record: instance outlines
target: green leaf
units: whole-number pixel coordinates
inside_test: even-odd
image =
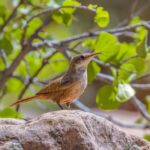
[[[132,25],[137,24],[142,22],[142,20],[137,16],[135,17],[131,20],[129,24]]]
[[[79,6],[82,4],[78,2],[79,1],[71,0],[67,0],[63,2],[62,6]],[[63,12],[69,14],[75,13],[73,12],[77,9],[75,8],[62,8]]]
[[[35,75],[34,74],[38,69],[40,65],[41,67],[42,61],[42,57],[41,59],[38,52],[32,52],[26,56],[26,60],[28,64],[29,68],[29,71],[31,75]],[[26,66],[27,67],[25,63],[24,66],[25,64],[24,68],[25,66],[25,71],[27,72]],[[20,70],[21,71],[22,71],[21,67]]]
[[[92,39],[87,39],[83,42],[82,46],[85,46],[83,47],[87,46],[92,49],[94,49],[96,41],[94,38],[94,40]]]
[[[0,56],[0,70],[1,70],[5,69],[5,65],[3,60]]]
[[[96,63],[92,61],[91,61],[88,66],[87,70],[88,78],[88,83],[91,83],[95,78],[98,72],[99,74],[100,71],[100,67],[96,64],[98,63]]]
[[[72,20],[72,18],[70,14],[65,13],[64,15],[63,13],[63,21],[66,26],[69,26],[71,24]]]
[[[41,26],[43,22],[39,19],[41,18],[34,18],[28,25],[27,33],[27,37],[31,36],[39,26]]]
[[[6,7],[4,5],[0,5],[0,16],[4,16],[5,15]]]
[[[150,47],[148,47],[148,51],[150,54]]]
[[[116,99],[116,95],[117,89],[113,86],[109,85],[105,85],[107,86],[103,86],[102,89],[101,87],[97,94],[96,101],[99,107],[105,110],[112,110],[118,108],[120,105],[120,101],[119,103]]]
[[[113,57],[114,59],[117,54],[118,50],[118,48],[119,48],[117,44],[117,38],[112,35],[108,33],[101,33],[98,38],[95,45],[95,52],[102,52],[102,54],[98,56],[99,59],[105,62],[110,62],[108,61],[113,60]]]
[[[63,16],[61,12],[59,11],[57,12],[53,12],[52,15],[53,20],[60,24],[63,24]]]
[[[138,41],[142,41],[144,39],[147,32],[146,28],[142,26],[138,26],[137,28],[136,26],[136,34],[133,34],[134,39],[136,39]],[[134,17],[132,21],[128,24],[133,25],[140,23],[141,23],[144,21],[142,20],[137,16],[135,17]]]
[[[146,96],[146,103],[148,114],[150,114],[150,96]]]
[[[137,124],[143,124],[144,119],[145,118],[141,117],[134,122]]]
[[[1,111],[0,112],[0,118],[23,118],[23,115],[22,114],[17,112],[10,108],[6,108]]]
[[[64,57],[61,53],[57,53],[54,55],[53,56],[50,60],[50,64],[52,68],[55,73],[60,73],[66,70],[68,66],[68,62],[66,58],[67,57]]]
[[[12,52],[13,48],[13,47],[10,40],[5,36],[1,39],[0,40],[0,47],[4,50],[6,50],[4,51],[8,54]]]
[[[136,46],[132,43],[119,43],[118,46],[119,46],[117,54],[115,59],[114,60],[115,63],[120,64],[120,62],[126,59],[131,57],[132,56],[137,54],[136,51]]]
[[[32,4],[35,6],[41,6],[45,5],[51,1],[49,0],[31,0]],[[51,2],[51,4],[52,4],[52,3]]]
[[[118,71],[119,79],[122,81],[130,82],[136,75],[136,73],[132,73],[124,70],[119,69]],[[136,69],[133,64],[123,64],[119,67],[123,69],[125,69],[131,71],[136,71]]]
[[[120,102],[124,102],[128,100],[135,95],[135,91],[129,84],[123,83],[125,84],[119,84],[118,87],[118,93],[117,91],[116,99]]]
[[[148,141],[150,141],[150,135],[149,134],[145,134],[144,136],[144,140],[145,139]]]
[[[109,13],[107,11],[103,10],[103,7],[98,7],[96,13],[96,17],[95,15],[94,21],[97,23],[99,27],[106,27],[108,25],[109,21]]]
[[[65,13],[58,11],[59,12],[54,12],[52,15],[53,20],[60,24],[66,24],[64,25],[69,26],[71,24],[72,20],[72,18],[70,14]]]
[[[147,41],[147,34],[146,34],[144,39],[137,44],[137,53],[141,58],[145,58],[146,57],[148,52]]]
[[[24,85],[21,81],[14,78],[10,78],[10,80],[9,78],[6,84],[7,84],[7,91],[9,92],[18,93],[18,88],[20,90],[23,86]]]
[[[135,67],[135,71],[138,73],[135,75],[141,75],[147,71],[145,70],[147,70],[145,61],[141,58],[139,57],[131,59],[125,64],[131,64]]]
[[[95,5],[89,4],[88,7],[88,9],[96,9],[97,7],[97,5]]]

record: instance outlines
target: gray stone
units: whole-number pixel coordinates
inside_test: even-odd
[[[147,141],[138,137],[132,135],[128,135],[110,122],[102,118],[97,116],[90,113],[85,112],[76,110],[63,110],[61,111],[49,112],[29,121],[27,121],[16,119],[0,119],[0,150],[59,150],[150,150],[150,143]]]

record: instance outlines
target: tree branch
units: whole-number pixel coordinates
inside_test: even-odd
[[[145,78],[150,77],[150,72],[148,72],[136,78],[131,81],[132,83],[135,82],[139,81]]]
[[[60,40],[56,40],[50,41],[46,40],[42,42],[33,43],[31,48],[32,50],[34,49],[36,50],[42,48],[44,46],[51,48],[52,47],[57,48],[55,47],[60,47],[60,45],[61,45],[72,42],[73,41],[83,39],[89,37],[93,37],[97,36],[101,33],[103,32],[107,32],[113,34],[115,34],[121,32],[128,31],[134,29],[139,26],[143,26],[149,29],[150,29],[150,27],[147,26],[150,24],[150,21],[147,21],[133,25],[131,25],[123,27],[113,29],[109,29],[104,31],[98,31],[89,33],[91,32],[87,32],[80,34],[64,39]]]
[[[28,20],[27,21],[23,28],[24,28],[24,31],[22,37],[21,43],[23,46],[23,44],[25,37],[28,26],[28,25],[33,19],[42,15],[50,13],[55,12],[63,8],[74,8],[83,9],[91,11],[95,13],[96,11],[96,9],[88,9],[88,7],[86,6],[63,6],[59,7],[51,9],[47,9],[40,12],[33,16]]]
[[[12,19],[15,15],[17,11],[17,10],[19,7],[23,2],[23,0],[21,0],[11,14],[8,18],[9,19],[5,20],[4,24],[0,27],[0,34],[2,32],[5,27],[6,25],[7,27],[7,25]]]
[[[30,85],[31,84],[32,84],[34,79],[40,72],[44,67],[44,66],[48,64],[49,60],[56,52],[53,53],[45,58],[44,57],[43,62],[40,67],[35,73],[32,77],[29,78],[28,82],[23,89],[20,94],[18,98],[19,99],[21,99],[26,91]],[[20,105],[19,103],[16,107],[16,111],[19,111]]]
[[[147,3],[146,1],[144,5],[139,8],[141,9],[139,9],[128,18],[127,18],[122,21],[121,22],[118,26],[118,27],[122,26],[126,24],[135,17],[140,15],[149,5],[150,0],[147,0]]]
[[[146,120],[150,121],[150,115],[148,114],[146,109],[143,103],[135,96],[133,96],[132,99],[137,108]]]
[[[3,72],[3,76],[0,80],[0,90],[3,88],[6,82],[12,74],[16,68],[20,63],[23,58],[29,51],[26,49],[27,50],[23,49],[14,60],[9,68]]]
[[[111,116],[98,112],[92,110],[86,106],[78,100],[74,100],[76,101],[73,101],[73,104],[78,108],[84,111],[89,112],[104,118],[119,126],[129,128],[142,128],[143,129],[150,128],[150,125],[136,124],[130,124],[124,123],[111,117]]]
[[[0,53],[3,61],[5,65],[6,70],[8,68],[7,57],[5,52],[0,46]]]

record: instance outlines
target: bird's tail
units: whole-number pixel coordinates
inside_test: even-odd
[[[11,107],[18,104],[29,101],[33,99],[35,99],[39,97],[36,95],[28,97],[27,98],[21,99],[11,104],[10,107]]]

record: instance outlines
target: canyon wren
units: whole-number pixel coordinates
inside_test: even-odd
[[[33,96],[22,99],[10,105],[11,106],[13,106],[20,103],[30,101],[34,99],[46,100],[50,100],[55,103],[62,109],[63,109],[62,105],[61,104],[65,103],[67,108],[69,108],[72,101],[80,96],[84,91],[87,85],[87,68],[88,64],[91,60],[94,57],[101,53],[84,53],[76,56],[72,59],[68,69],[65,74],[58,78],[52,81],[46,86]]]

